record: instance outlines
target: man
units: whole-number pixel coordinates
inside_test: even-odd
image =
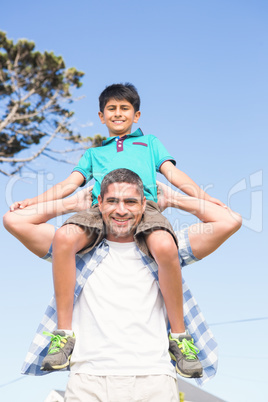
[[[77,275],[76,302],[74,309],[74,327],[78,337],[71,363],[71,374],[66,393],[66,400],[70,402],[75,400],[128,401],[134,400],[163,401],[178,401],[175,372],[169,362],[164,303],[156,284],[157,270],[154,263],[140,253],[133,242],[135,230],[144,210],[144,200],[137,177],[130,184],[129,173],[136,174],[123,168],[110,173],[115,175],[103,181],[103,190],[99,199],[100,208],[107,231],[106,238],[90,256],[90,269],[87,269],[85,260],[78,256],[77,264],[78,272],[84,273],[81,278]],[[159,200],[162,210],[168,206],[175,206],[190,212],[194,212],[204,222],[189,229],[189,242],[187,232],[181,233],[179,239],[182,266],[201,258],[213,251],[241,226],[241,220],[237,214],[231,215],[228,210],[205,201],[201,205],[199,200],[188,197],[182,197],[162,186],[163,195]],[[54,228],[45,222],[54,216],[69,212],[83,210],[90,201],[84,189],[77,196],[58,202],[48,202],[32,215],[33,207],[28,207],[28,215],[20,211],[5,214],[4,222],[7,229],[32,251],[40,257],[45,255],[54,236]],[[32,368],[29,364],[24,366],[24,372],[33,373]],[[39,346],[47,348],[47,340],[44,336]],[[40,233],[47,240],[41,244],[38,239]],[[186,320],[186,325],[192,334],[191,322]],[[36,354],[36,344],[30,353]],[[53,325],[48,324],[48,328],[53,331]],[[38,329],[40,335],[43,326]],[[84,285],[84,290],[78,295]],[[92,395],[98,395],[98,400]]]

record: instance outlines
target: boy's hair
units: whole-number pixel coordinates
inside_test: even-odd
[[[128,169],[122,168],[111,171],[103,178],[101,185],[100,195],[103,200],[103,198],[107,191],[109,185],[115,183],[125,183],[132,184],[136,185],[137,189],[140,194],[142,201],[144,196],[144,192],[143,183],[140,177],[134,172]]]
[[[109,86],[106,87],[100,95],[99,98],[99,110],[103,113],[105,107],[107,103],[110,99],[123,100],[127,100],[133,107],[135,112],[136,112],[140,110],[140,99],[139,95],[135,86],[129,83],[124,83],[126,84],[113,84]]]

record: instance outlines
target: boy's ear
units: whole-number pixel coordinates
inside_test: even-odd
[[[136,112],[135,113],[135,114],[133,122],[136,123],[137,123],[141,115],[141,113],[142,112],[138,111]]]
[[[104,116],[102,112],[100,111],[99,110],[98,114],[102,124],[105,124]]]

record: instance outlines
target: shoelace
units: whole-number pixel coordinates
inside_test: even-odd
[[[44,331],[43,334],[51,337],[51,343],[50,345],[48,354],[54,353],[58,352],[61,348],[62,344],[62,339],[66,339],[66,338],[59,335],[56,335],[52,333]]]
[[[180,347],[181,344],[183,354],[185,354],[188,359],[192,359],[192,360],[196,359],[196,355],[199,353],[199,349],[194,345],[192,340],[188,340],[184,338],[183,339],[182,341],[177,340],[179,339],[172,338],[172,340],[175,340]]]

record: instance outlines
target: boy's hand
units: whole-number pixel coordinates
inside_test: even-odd
[[[157,193],[158,201],[157,203],[162,213],[166,208],[170,206],[170,202],[172,198],[172,194],[174,191],[168,186],[158,181],[156,181],[157,187]]]
[[[12,212],[16,210],[17,209],[22,209],[33,204],[31,201],[31,199],[26,199],[22,201],[14,202],[10,207],[10,212]]]

